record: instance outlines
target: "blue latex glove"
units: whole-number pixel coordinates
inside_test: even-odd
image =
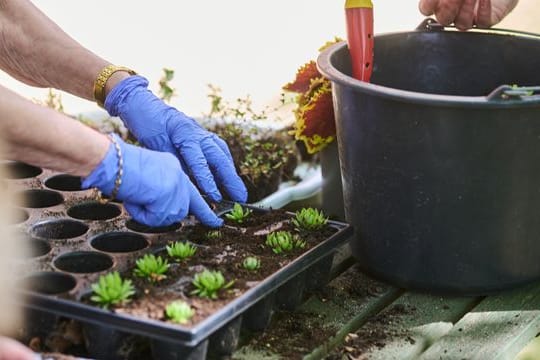
[[[154,150],[169,152],[179,157],[193,177],[200,189],[214,201],[221,201],[222,197],[218,189],[218,184],[225,190],[233,201],[242,202],[247,201],[247,189],[236,172],[231,154],[225,142],[215,134],[204,129],[193,119],[187,116],[176,109],[167,105],[147,89],[148,81],[140,76],[130,76],[116,85],[106,98],[105,107],[111,116],[119,116],[127,127],[145,147]]]
[[[171,154],[153,151],[127,144],[117,136],[113,135],[121,148],[123,160],[123,175],[117,198],[122,201],[125,208],[136,221],[149,226],[165,226],[180,221],[190,213],[194,215],[204,224],[211,227],[219,227],[224,223],[209,207],[182,169],[178,160]],[[82,182],[82,188],[97,187],[103,194],[110,195],[113,189],[118,170],[118,159],[115,145],[111,143],[105,158]]]

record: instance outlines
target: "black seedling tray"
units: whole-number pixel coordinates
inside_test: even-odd
[[[262,330],[267,326],[276,308],[292,309],[301,303],[306,293],[326,284],[329,277],[335,250],[345,243],[353,232],[346,223],[329,222],[335,233],[263,280],[253,285],[243,293],[209,316],[190,326],[185,326],[104,310],[80,300],[89,294],[91,285],[99,276],[112,270],[125,271],[131,262],[146,253],[153,252],[194,224],[193,219],[165,229],[146,229],[132,222],[122,205],[117,203],[97,204],[93,190],[80,190],[80,178],[59,174],[18,163],[7,163],[14,175],[6,181],[9,187],[23,192],[27,200],[17,210],[20,214],[14,224],[24,232],[34,252],[34,257],[20,260],[21,270],[21,282],[33,284],[24,293],[29,316],[29,326],[42,332],[53,326],[60,317],[80,321],[83,327],[89,354],[97,358],[115,359],[125,357],[118,350],[129,337],[138,336],[149,340],[154,359],[205,359],[208,352],[224,355],[232,353],[236,347],[241,329]],[[233,204],[223,203],[214,210],[220,215],[230,210]],[[270,211],[252,207],[255,213]]]

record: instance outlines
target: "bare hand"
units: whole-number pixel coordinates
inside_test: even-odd
[[[511,12],[518,2],[518,0],[420,0],[419,5],[420,12],[426,16],[435,15],[438,22],[444,25],[449,25],[453,22],[458,29],[465,30],[469,29],[474,25],[483,28],[488,28],[498,23],[507,15]]]
[[[29,349],[18,342],[9,338],[5,337],[0,337],[0,360],[35,360],[40,357],[34,353]]]

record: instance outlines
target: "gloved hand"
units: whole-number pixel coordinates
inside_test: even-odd
[[[208,131],[202,127],[193,119],[166,104],[147,89],[148,81],[140,76],[131,76],[118,83],[107,96],[105,103],[105,107],[111,116],[119,116],[127,127],[145,147],[154,150],[169,152],[179,157],[185,166],[185,170],[190,172],[200,189],[214,201],[221,201],[222,197],[218,189],[218,183],[225,190],[233,201],[242,202],[247,201],[247,189],[236,172],[231,154],[225,142],[215,134]]]
[[[456,27],[462,30],[470,29],[474,24],[481,28],[488,28],[498,23],[507,15],[512,11],[518,2],[518,0],[420,0],[419,5],[420,12],[426,16],[430,16],[434,14],[439,22],[444,25],[448,25],[454,23]]]
[[[188,212],[194,215],[204,224],[211,227],[220,227],[224,222],[211,209],[183,171],[178,160],[171,154],[153,151],[127,144],[117,136],[113,135],[120,146],[123,160],[123,170],[122,181],[116,198],[122,201],[125,208],[136,221],[151,226],[165,226],[179,221],[187,216]],[[112,142],[104,159],[82,182],[82,188],[97,187],[103,194],[110,195],[114,188],[118,170],[118,154]]]

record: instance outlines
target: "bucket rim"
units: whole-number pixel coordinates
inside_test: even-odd
[[[333,86],[337,84],[344,86],[355,91],[388,99],[403,102],[424,105],[454,107],[493,108],[499,109],[506,108],[540,107],[540,96],[518,99],[508,99],[504,100],[493,97],[489,94],[485,96],[466,96],[435,94],[398,89],[366,82],[358,80],[338,70],[333,64],[333,60],[337,53],[347,47],[347,41],[341,41],[324,49],[319,55],[316,63],[318,69],[322,75],[331,81]],[[481,31],[459,32],[462,34],[470,33],[475,34],[481,33],[498,35],[540,39],[540,35],[516,32],[509,30],[497,30],[492,32],[489,30],[481,30]],[[382,37],[426,32],[427,31],[415,31],[395,32],[375,35],[375,47],[376,45],[376,39]],[[499,88],[493,90],[492,94],[498,91],[503,87],[509,87],[509,84],[502,84]],[[442,31],[438,33],[443,33],[446,31]]]

